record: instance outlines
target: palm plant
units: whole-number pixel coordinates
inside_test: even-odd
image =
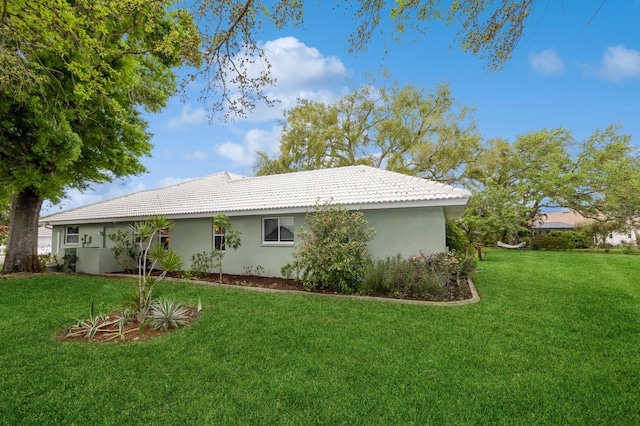
[[[138,284],[137,288],[138,304],[139,310],[137,314],[137,319],[142,323],[148,316],[152,303],[152,294],[154,286],[164,278],[170,272],[174,272],[180,270],[183,265],[181,258],[175,251],[166,249],[158,242],[156,237],[163,230],[168,230],[174,227],[174,222],[168,219],[164,216],[153,216],[146,221],[135,223],[131,228],[134,238],[135,243],[139,249],[138,264]],[[156,266],[160,269],[159,275],[155,276],[152,273]]]

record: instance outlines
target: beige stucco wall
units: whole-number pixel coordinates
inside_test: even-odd
[[[405,257],[422,252],[427,254],[445,251],[445,219],[442,207],[422,208],[379,210],[365,210],[365,218],[376,231],[376,235],[368,245],[373,258],[384,258],[399,253]],[[234,274],[243,274],[245,269],[251,267],[254,271],[257,266],[263,266],[265,276],[280,276],[281,267],[291,261],[295,246],[290,244],[262,244],[262,219],[267,216],[247,216],[230,218],[233,227],[241,232],[241,246],[237,251],[227,250],[223,262],[223,272]],[[211,219],[186,219],[177,221],[170,233],[170,247],[180,253],[188,269],[191,265],[190,258],[195,253],[212,250],[213,244],[213,228]],[[304,214],[294,214],[294,228],[297,235],[305,225]],[[296,244],[300,241],[296,237]]]
[[[426,254],[445,251],[445,220],[442,207],[377,210],[366,210],[364,217],[377,232],[369,246],[373,258],[384,258],[399,253],[404,257],[422,252]],[[247,268],[255,269],[261,265],[264,276],[280,276],[281,267],[292,260],[295,244],[266,244],[262,242],[262,219],[273,215],[230,217],[232,226],[241,233],[241,247],[236,251],[228,248],[223,259],[223,273],[244,274]],[[128,230],[129,223],[113,224],[79,224],[80,243],[76,244],[64,244],[65,226],[54,226],[53,238],[54,250],[61,258],[66,249],[75,248],[78,259],[76,272],[95,273],[116,272],[119,268],[115,261],[107,235],[119,229]],[[213,231],[212,218],[198,218],[196,219],[178,219],[169,234],[170,248],[177,251],[183,259],[185,269],[191,268],[191,256],[196,253],[213,250]],[[295,232],[297,236],[305,223],[304,214],[282,215],[293,216]],[[296,236],[296,244],[300,241]]]
[[[364,217],[369,223],[369,227],[376,229],[376,234],[368,246],[373,259],[381,259],[400,253],[403,257],[418,254],[421,250],[424,254],[428,254],[445,251],[445,221],[443,209],[439,207],[431,208],[392,209],[384,210],[366,210]]]
[[[290,261],[293,250],[293,244],[262,244],[262,217],[274,217],[267,214],[267,216],[254,216],[232,217],[230,219],[232,226],[241,233],[241,245],[237,251],[227,248],[223,261],[223,272],[234,274],[243,274],[246,268],[251,268],[255,271],[256,266],[264,268],[264,276],[279,276],[281,267]],[[185,268],[191,268],[191,255],[205,251],[210,252],[213,247],[213,232],[212,217],[202,219],[188,219],[176,220],[174,228],[170,232],[170,247],[178,252],[182,257],[185,263]],[[304,222],[304,214],[292,215],[294,219],[294,225],[296,232]]]
[[[76,244],[65,244],[65,236],[67,225],[61,226],[54,226],[52,236],[52,252],[58,255],[58,262],[62,264],[64,255],[74,250],[78,260],[76,264],[76,272],[84,273],[97,274],[120,271],[121,269],[115,260],[113,252],[111,249],[112,244],[108,237],[109,233],[114,233],[119,229],[124,231],[128,231],[129,223],[109,223],[105,224],[86,224],[78,225],[79,229],[79,242]]]

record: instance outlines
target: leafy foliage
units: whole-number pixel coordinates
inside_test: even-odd
[[[549,236],[554,237],[559,237],[569,241],[573,247],[572,248],[580,249],[587,248],[590,246],[591,239],[589,235],[583,232],[571,231],[567,231],[553,230],[548,233]]]
[[[138,248],[138,275],[137,296],[138,300],[137,309],[137,318],[141,323],[146,320],[153,301],[152,296],[154,286],[164,278],[168,272],[174,272],[182,269],[183,263],[177,253],[172,250],[166,250],[156,239],[161,230],[169,230],[174,226],[174,222],[163,216],[153,216],[146,221],[135,223],[131,228],[135,243]],[[162,270],[157,276],[152,275],[156,265]]]
[[[345,293],[354,293],[360,289],[364,271],[370,260],[370,255],[366,244],[374,236],[374,230],[366,227],[368,222],[364,219],[361,211],[350,212],[346,208],[326,203],[321,205],[316,204],[315,211],[306,213],[306,223],[310,229],[303,229],[299,232],[300,242],[296,247],[291,264],[285,266],[283,271],[287,276],[289,271],[294,270],[299,273],[305,287],[309,289],[320,287]]]
[[[2,225],[0,225],[0,246],[4,246],[6,244],[8,235],[8,226]]]
[[[367,293],[390,295],[399,298],[418,297],[441,301],[450,300],[456,300],[468,297],[464,281],[472,275],[476,266],[475,260],[471,256],[459,255],[453,251],[446,253],[439,253],[426,256],[421,253],[404,260],[399,253],[394,257],[374,261],[365,271],[363,285],[363,291]]]
[[[462,226],[458,221],[448,220],[445,223],[445,237],[446,245],[449,249],[449,250],[461,253],[466,253],[470,252],[469,247],[471,244],[466,235],[465,231]]]
[[[228,216],[224,214],[218,214],[213,219],[213,225],[224,233],[223,240],[221,244],[222,251],[214,249],[211,253],[213,257],[213,260],[217,265],[219,272],[219,278],[221,282],[223,273],[222,264],[222,260],[225,254],[224,249],[229,248],[236,250],[241,246],[241,233],[233,228],[230,220]]]
[[[532,250],[573,250],[575,247],[575,242],[568,238],[563,238],[561,235],[541,234],[535,236],[531,238],[530,245]]]
[[[92,183],[110,182],[115,178],[138,174],[145,170],[139,158],[151,154],[151,144],[143,112],[158,112],[177,88],[173,68],[182,65],[198,65],[200,37],[191,15],[184,9],[176,7],[174,0],[32,1],[17,0],[3,3],[0,25],[0,181],[13,195],[10,236],[4,272],[31,270],[37,242],[37,218],[44,198],[57,202],[69,188],[85,189]]]
[[[97,333],[102,333],[106,336],[106,340],[112,340],[118,337],[124,338],[124,327],[127,322],[126,315],[121,315],[114,318],[110,318],[106,314],[98,313],[92,300],[89,313],[89,317],[84,319],[79,319],[76,324],[67,330],[66,337],[70,338],[78,336],[82,336],[89,340],[93,339]]]
[[[565,205],[579,212],[584,216],[599,222],[616,222],[619,229],[640,224],[640,152],[632,143],[632,135],[621,133],[621,126],[610,126],[605,129],[598,129],[580,145],[580,151],[577,156],[575,178],[577,190],[573,196],[563,201]]]
[[[605,244],[609,233],[622,231],[628,225],[622,225],[618,220],[592,220],[576,224],[576,229],[583,234],[587,235],[591,242],[590,246],[597,246],[601,244]]]
[[[303,100],[285,114],[280,145],[280,153],[271,159],[264,153],[259,153],[259,160],[255,167],[256,173],[262,175],[362,164],[449,182],[459,180],[469,159],[473,157],[479,148],[480,138],[470,117],[469,109],[456,103],[448,86],[443,83],[433,92],[426,94],[420,89],[412,86],[373,89],[368,85],[359,88],[332,104]]]
[[[136,272],[137,254],[134,247],[133,238],[131,234],[118,229],[118,232],[109,234],[108,237],[114,244],[113,250],[116,261],[126,273]]]
[[[196,278],[205,276],[209,274],[214,266],[215,258],[214,250],[209,252],[204,251],[199,253],[196,253],[191,256],[191,263],[190,272],[192,277]]]
[[[209,101],[213,112],[224,112],[227,117],[237,115],[244,116],[255,107],[257,101],[272,104],[274,100],[268,97],[262,88],[274,84],[274,79],[270,72],[272,64],[267,53],[259,43],[258,31],[266,25],[272,25],[277,29],[304,24],[305,2],[288,0],[266,1],[245,0],[235,1],[223,0],[219,1],[203,0],[198,2],[194,11],[197,16],[203,39],[203,68],[194,72],[187,81],[202,75],[206,78],[202,97]],[[425,34],[432,22],[444,21],[459,26],[460,45],[463,49],[486,58],[490,69],[499,69],[510,56],[524,30],[524,26],[534,6],[533,0],[509,0],[493,2],[479,2],[475,0],[461,0],[450,3],[402,1],[396,1],[390,9],[385,1],[335,2],[334,9],[345,9],[342,13],[353,16],[356,28],[347,42],[350,52],[365,51],[374,33],[382,30],[381,22],[389,23],[392,30],[390,38],[399,40],[407,34]],[[255,63],[264,64],[256,71]],[[234,96],[234,89],[238,91],[239,96]]]

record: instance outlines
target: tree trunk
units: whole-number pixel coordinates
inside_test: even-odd
[[[26,188],[16,195],[12,202],[12,206],[7,245],[7,250],[3,269],[3,273],[19,272],[35,272],[41,269],[37,254],[37,245],[38,225],[39,215],[43,201],[39,195],[31,188]]]

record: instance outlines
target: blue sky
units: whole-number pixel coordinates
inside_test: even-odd
[[[56,206],[45,203],[43,214],[71,208],[145,189],[155,188],[223,171],[251,176],[256,150],[276,154],[282,111],[295,105],[298,98],[329,102],[337,99],[365,80],[364,73],[378,75],[384,67],[400,85],[412,84],[431,92],[440,83],[449,83],[455,97],[461,104],[475,108],[474,116],[479,130],[485,139],[501,137],[512,141],[517,135],[545,128],[563,127],[572,131],[577,140],[585,139],[596,129],[617,123],[623,126],[624,132],[632,135],[634,144],[640,147],[640,42],[637,26],[640,15],[640,0],[542,0],[527,24],[524,35],[511,58],[500,71],[488,71],[484,60],[463,51],[452,41],[456,30],[439,23],[432,23],[428,32],[415,41],[413,35],[407,33],[400,45],[391,39],[388,32],[374,37],[367,51],[354,55],[349,55],[347,40],[355,25],[350,17],[331,8],[332,2],[323,7],[316,2],[307,2],[304,26],[280,31],[266,30],[259,37],[273,64],[278,84],[265,90],[280,102],[273,108],[260,106],[246,118],[232,122],[210,121],[207,115],[207,105],[198,101],[200,92],[196,84],[188,90],[186,99],[172,98],[164,112],[147,117],[154,147],[152,157],[142,159],[149,173],[102,185],[95,185],[83,194],[72,189],[67,200]]]

